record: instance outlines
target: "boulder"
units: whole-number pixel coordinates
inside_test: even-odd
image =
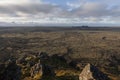
[[[41,79],[46,77],[47,76],[52,76],[50,77],[55,76],[54,72],[52,68],[44,64],[41,64],[40,59],[39,62],[32,67],[30,73],[31,73],[31,77],[35,79]]]
[[[43,71],[42,66],[40,62],[40,61],[32,67],[30,73],[31,73],[31,77],[36,79],[40,79],[43,74],[43,73],[42,69]]]
[[[107,75],[103,73],[99,70],[97,69],[99,68],[97,68],[91,64],[87,64],[79,76],[79,80],[110,80]]]

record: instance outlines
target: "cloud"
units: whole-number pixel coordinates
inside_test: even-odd
[[[74,10],[73,11],[74,14],[78,16],[86,16],[84,17],[94,16],[98,17],[103,16],[107,16],[105,15],[109,16],[108,13],[109,15],[109,10],[107,8],[108,6],[104,4],[96,3],[86,2],[88,3],[86,3],[78,8]]]
[[[19,5],[13,4],[15,5],[11,4],[6,5],[2,6],[4,5],[0,5],[0,13],[3,14],[9,14],[7,15],[11,14],[9,15],[13,14],[18,17],[23,17],[21,16],[26,15],[26,17],[29,16],[27,17],[39,15],[40,17],[44,16],[41,14],[44,14],[47,18],[48,16],[47,15],[51,16],[57,14],[59,11],[61,14],[62,10],[62,9],[55,5],[43,3],[42,4],[40,3],[26,3],[23,5]]]
[[[18,0],[20,1],[16,0],[0,0],[0,5],[4,5],[13,4],[24,4],[28,3],[26,4],[35,3],[42,3],[42,1],[40,0],[33,0],[35,1],[31,0]]]
[[[27,22],[31,22],[31,21],[39,23],[112,23],[119,22],[120,20],[118,17],[120,16],[120,6],[116,4],[112,5],[112,6],[105,2],[106,0],[105,1],[101,0],[101,2],[97,2],[97,1],[92,2],[89,0],[88,1],[84,0],[77,0],[74,2],[67,2],[66,5],[69,8],[63,8],[65,7],[58,5],[60,4],[54,4],[46,2],[45,2],[42,0],[20,0],[18,3],[18,0],[0,0],[0,21],[7,21]]]

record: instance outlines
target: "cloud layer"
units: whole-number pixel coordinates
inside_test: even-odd
[[[104,23],[118,24],[120,21],[120,7],[117,3],[117,1],[112,4],[113,3],[112,0],[109,0],[110,3],[111,4],[107,3],[108,0],[101,0],[100,2],[96,1],[93,0],[92,2],[89,0],[75,0],[71,2],[66,2],[66,6],[65,4],[63,8],[63,6],[59,5],[59,3],[52,3],[47,1],[45,2],[42,0],[19,0],[21,1],[15,0],[0,0],[0,21],[3,22],[29,22],[46,23],[95,23],[106,24]]]

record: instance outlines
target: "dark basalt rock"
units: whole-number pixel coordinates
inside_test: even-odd
[[[52,68],[44,64],[41,64],[40,59],[39,62],[32,67],[30,73],[31,73],[31,77],[35,79],[41,79],[47,76],[49,76],[54,77],[55,75],[55,74]]]
[[[108,78],[108,76],[99,70],[97,70],[99,69],[94,66],[90,64],[87,64],[79,76],[79,80],[110,80],[112,79]]]
[[[38,52],[40,53],[36,56],[39,57],[41,59],[46,59],[50,57],[46,54],[48,53],[42,52]]]
[[[0,65],[0,80],[21,80],[21,76],[22,72],[21,74],[21,69],[15,62],[15,61],[10,60],[5,63]]]
[[[43,74],[42,66],[40,62],[40,61],[32,67],[30,73],[31,73],[31,77],[34,78],[35,78],[36,75],[39,75],[40,78]]]

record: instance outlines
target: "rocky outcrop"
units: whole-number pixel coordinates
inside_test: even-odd
[[[79,80],[110,80],[107,75],[106,75],[99,70],[97,70],[99,69],[94,66],[90,64],[87,64],[79,76]]]
[[[40,59],[39,62],[32,67],[30,73],[31,73],[31,77],[35,79],[41,79],[46,76],[52,76],[50,77],[55,76],[54,72],[52,68],[46,65],[41,64]]]
[[[32,67],[30,73],[31,73],[31,77],[36,79],[40,79],[43,74],[43,73],[42,69],[43,71],[42,66],[40,62],[40,61]]]

